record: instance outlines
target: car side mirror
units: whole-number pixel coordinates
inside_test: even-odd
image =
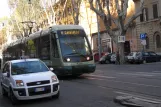
[[[52,71],[54,71],[54,69],[52,68],[49,69]]]

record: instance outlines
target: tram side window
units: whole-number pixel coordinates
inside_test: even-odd
[[[49,35],[44,35],[46,36],[42,36],[40,39],[40,46],[41,44],[40,49],[40,59],[45,60],[50,60],[50,44]]]
[[[28,54],[31,58],[35,58],[36,56],[36,51],[35,42],[34,41],[36,40],[29,40],[27,43]]]
[[[59,58],[59,55],[57,42],[56,40],[57,40],[55,36],[55,34],[52,38],[53,50],[53,54],[54,58]]]

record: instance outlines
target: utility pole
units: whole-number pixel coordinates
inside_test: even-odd
[[[97,23],[98,35],[98,46],[99,56],[99,60],[101,57],[101,47],[100,43],[101,45],[100,36],[100,28],[99,24],[98,15],[96,14],[97,19]],[[98,10],[98,4],[96,0],[96,5]]]

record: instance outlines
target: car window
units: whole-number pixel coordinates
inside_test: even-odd
[[[9,66],[7,62],[4,66],[2,73],[10,72],[9,71]]]
[[[155,56],[156,54],[157,53],[151,52],[149,52],[150,55]]]
[[[39,61],[26,61],[26,62],[12,63],[11,66],[11,73],[12,75],[16,75],[25,74],[32,73],[45,72],[50,70],[45,66],[45,64],[43,62]]]
[[[145,56],[147,56],[150,55],[146,52],[142,54]]]

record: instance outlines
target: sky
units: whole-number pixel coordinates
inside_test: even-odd
[[[0,7],[0,18],[4,17],[5,16],[9,16],[10,11],[7,3],[7,0],[1,0]]]

